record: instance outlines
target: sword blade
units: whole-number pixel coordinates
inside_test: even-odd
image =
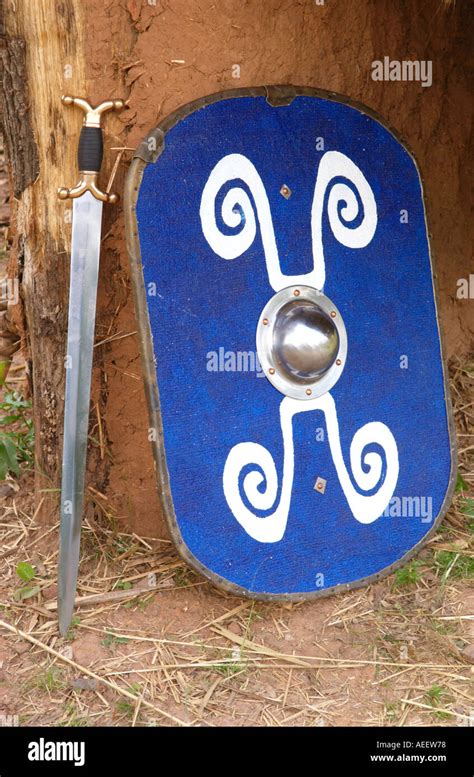
[[[67,346],[62,474],[58,598],[59,629],[62,635],[66,634],[72,618],[76,590],[79,561],[87,446],[91,377],[93,354],[102,215],[102,203],[88,192],[73,201],[73,219]]]

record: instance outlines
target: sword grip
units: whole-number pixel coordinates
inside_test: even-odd
[[[103,155],[103,141],[101,124],[102,114],[110,110],[119,111],[126,105],[121,99],[108,100],[95,107],[91,106],[86,99],[66,95],[61,98],[64,105],[79,107],[84,113],[84,122],[80,136],[78,150],[78,166],[81,178],[76,186],[70,189],[63,187],[57,190],[60,199],[73,199],[81,196],[88,190],[95,198],[104,202],[115,203],[119,200],[118,195],[104,192],[99,189],[97,180],[101,167]]]
[[[78,150],[78,169],[82,172],[94,172],[99,173],[101,168],[103,155],[103,140],[101,128],[97,127],[83,126],[80,135]]]

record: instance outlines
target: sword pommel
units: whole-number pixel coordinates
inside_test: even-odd
[[[58,197],[63,200],[76,198],[82,196],[87,190],[96,198],[104,202],[116,203],[119,199],[117,194],[111,194],[100,190],[97,181],[102,162],[103,152],[103,143],[101,123],[102,114],[110,110],[119,111],[125,106],[125,102],[120,99],[107,100],[94,107],[85,99],[64,94],[61,99],[63,104],[67,106],[78,106],[84,113],[84,120],[79,142],[78,155],[78,166],[81,177],[77,185],[70,190],[64,187],[58,188]]]

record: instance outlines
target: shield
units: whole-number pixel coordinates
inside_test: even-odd
[[[148,134],[135,153],[126,185],[126,214],[128,242],[150,417],[150,431],[164,512],[177,547],[191,566],[228,591],[257,598],[302,599],[364,584],[394,570],[417,551],[435,529],[452,496],[455,459],[449,397],[443,361],[421,182],[415,160],[400,141],[372,112],[341,97],[305,88],[267,87],[223,92],[184,106]]]

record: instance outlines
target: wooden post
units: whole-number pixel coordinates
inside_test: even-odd
[[[70,211],[57,201],[56,191],[59,186],[74,183],[64,179],[74,171],[77,144],[74,140],[80,129],[77,116],[63,109],[60,99],[64,92],[85,94],[82,13],[81,0],[36,0],[32,3],[25,0],[3,0],[3,27],[0,51],[3,72],[2,89],[3,112],[2,125],[11,172],[14,203],[12,218],[13,243],[10,269],[20,281],[22,310],[16,311],[16,321],[26,330],[21,333],[26,341],[32,368],[33,400],[36,437],[36,503],[43,499],[42,515],[50,514],[56,503],[59,466],[61,428],[60,423],[65,375],[63,357],[67,317],[68,255],[70,236]]]

